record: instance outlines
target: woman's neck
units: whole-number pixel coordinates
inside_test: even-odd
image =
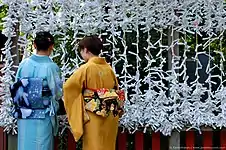
[[[91,59],[95,57],[99,57],[99,56],[91,54],[91,55],[88,56],[87,61],[89,61]]]
[[[41,55],[48,56],[50,55],[49,51],[46,51],[40,50],[36,52],[37,55]]]

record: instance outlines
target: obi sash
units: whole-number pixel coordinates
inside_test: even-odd
[[[114,116],[118,116],[117,115],[121,116],[123,112],[123,108],[125,99],[125,95],[123,90],[108,89],[102,88],[100,89],[86,89],[83,91],[83,95],[85,103],[85,109],[89,111],[93,112],[100,116],[105,117],[110,116],[108,115],[112,112]]]
[[[52,97],[51,90],[47,87],[49,86],[42,84],[47,81],[45,81],[41,78],[26,78],[18,81],[11,86],[10,90],[12,99],[13,99],[13,103],[14,107],[13,108],[12,113],[15,118],[45,118],[46,110],[50,105],[51,95]],[[24,85],[22,81],[25,81],[25,79],[27,83]]]

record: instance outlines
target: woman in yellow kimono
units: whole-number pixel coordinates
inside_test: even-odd
[[[86,62],[86,63],[76,70],[70,78],[66,82],[64,85],[64,100],[65,108],[67,113],[69,124],[70,124],[75,141],[78,141],[83,135],[83,150],[115,150],[116,140],[118,129],[118,121],[119,117],[112,114],[114,113],[110,113],[108,117],[103,117],[85,109],[85,105],[83,93],[84,89],[101,89],[99,88],[113,89],[114,87],[118,88],[118,83],[115,75],[111,67],[104,59],[106,58],[98,57],[103,47],[103,45],[99,38],[95,36],[89,36],[82,39],[79,43],[79,50],[82,57]]]

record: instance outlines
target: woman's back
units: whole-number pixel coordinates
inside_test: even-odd
[[[113,108],[113,101],[101,103],[100,99],[98,100],[99,94],[105,94],[106,90],[112,97],[112,93],[117,93],[115,92],[111,92],[113,88],[118,88],[117,80],[113,71],[109,64],[108,65],[104,58],[99,57],[100,52],[103,48],[103,44],[99,38],[95,36],[87,36],[80,41],[78,49],[82,57],[87,63],[83,65],[74,72],[72,76],[68,79],[64,85],[64,102],[67,113],[69,123],[71,127],[75,140],[78,141],[83,135],[83,150],[115,150],[115,146],[117,133],[118,129],[118,122],[119,116],[114,116],[112,109],[109,111],[107,111],[109,107]],[[108,115],[103,115],[108,112]],[[99,115],[104,114],[101,116]]]
[[[54,39],[52,35],[48,32],[37,32],[34,41],[34,46],[36,50],[36,54],[34,54],[28,58],[24,59],[20,64],[17,73],[16,77],[17,81],[22,83],[19,87],[20,91],[23,95],[19,95],[19,99],[18,103],[14,103],[16,110],[14,111],[19,113],[23,117],[18,117],[17,126],[18,124],[18,150],[36,150],[40,149],[45,150],[53,150],[53,135],[57,135],[57,127],[58,129],[56,112],[58,108],[58,101],[62,95],[62,85],[60,77],[60,69],[49,57],[52,52],[54,44]],[[28,81],[28,85],[22,85],[24,80]],[[26,104],[20,102],[25,100]]]
[[[33,55],[29,57],[22,61],[22,63],[21,63],[17,73],[17,77],[34,77],[39,77],[45,79],[46,79],[48,74],[50,71],[51,70],[59,70],[57,66],[52,61],[48,56],[45,56]]]
[[[97,57],[94,57],[87,62],[86,67],[86,83],[84,88],[91,88],[95,89],[102,88],[112,89],[116,86],[117,88],[117,82],[115,76],[115,75],[112,70],[112,69],[109,64],[106,63],[105,59]]]

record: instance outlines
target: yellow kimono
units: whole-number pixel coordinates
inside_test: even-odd
[[[84,109],[84,101],[82,91],[87,88],[97,89],[101,88],[105,88],[112,89],[116,85],[118,88],[118,83],[115,75],[110,65],[107,64],[104,58],[96,57],[92,57],[87,63],[83,65],[77,70],[73,74],[66,82],[64,85],[64,102],[68,118],[69,123],[71,127],[74,137],[77,142],[83,135],[83,150],[115,150],[116,139],[118,130],[118,122],[119,116],[115,117],[111,114],[105,118],[97,115]]]

